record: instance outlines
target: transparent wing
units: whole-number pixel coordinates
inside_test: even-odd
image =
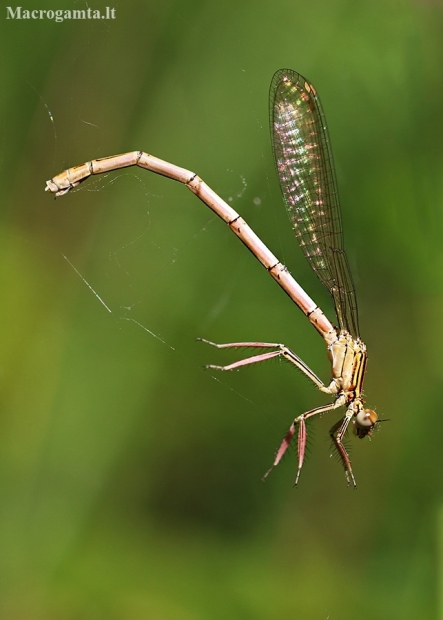
[[[270,114],[271,134],[276,167],[284,199],[298,242],[311,266],[332,296],[340,329],[345,329],[355,337],[359,336],[358,316],[356,294],[343,244],[343,235],[337,187],[332,155],[324,114],[314,87],[303,77],[293,70],[283,69],[276,72],[271,83],[270,94]]]

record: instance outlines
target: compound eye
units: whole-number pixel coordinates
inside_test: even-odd
[[[373,428],[378,421],[378,417],[376,413],[372,410],[368,409],[362,409],[357,414],[354,419],[354,430],[358,437],[362,438],[370,434]]]

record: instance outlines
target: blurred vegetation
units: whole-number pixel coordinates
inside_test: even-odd
[[[291,618],[390,619],[443,618],[441,404],[443,380],[441,318],[443,314],[443,51],[441,3],[423,0],[358,3],[347,0],[258,3],[130,0],[117,4],[115,21],[1,20],[1,172],[2,212],[0,228],[1,335],[0,530],[0,615],[1,619],[261,619]],[[140,148],[197,172],[238,210],[331,317],[331,303],[296,246],[277,186],[268,134],[268,87],[275,69],[292,67],[317,85],[327,117],[336,162],[348,254],[359,294],[360,323],[370,356],[366,386],[368,404],[389,421],[371,441],[351,442],[358,491],[348,489],[340,466],[331,458],[327,431],[336,419],[328,415],[310,428],[310,453],[297,490],[292,488],[297,462],[291,454],[263,485],[260,481],[284,432],[297,414],[326,401],[292,367],[275,362],[220,376],[202,369],[204,364],[235,360],[235,354],[213,350],[194,340],[198,335],[215,341],[258,340],[288,343],[326,382],[330,375],[323,343],[299,312],[223,224],[182,187],[137,168],[94,179],[56,202],[43,191],[46,180],[65,168],[98,157]],[[84,8],[82,1],[46,0],[42,9]],[[91,8],[104,9],[99,0]]]

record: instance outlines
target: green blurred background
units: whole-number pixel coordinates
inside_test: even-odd
[[[274,1],[270,3],[191,0],[114,2],[115,21],[13,21],[1,15],[1,243],[0,618],[5,619],[215,620],[443,618],[442,350],[443,282],[443,5],[435,1]],[[219,342],[258,340],[287,343],[327,382],[331,376],[324,345],[309,323],[226,227],[184,187],[136,168],[95,178],[56,202],[44,191],[45,181],[62,170],[92,158],[141,149],[195,171],[237,209],[332,318],[329,296],[303,259],[286,216],[274,172],[268,129],[268,86],[276,68],[290,67],[308,77],[319,91],[328,121],[341,196],[346,245],[359,297],[361,331],[370,353],[365,395],[369,406],[389,420],[369,442],[350,439],[358,490],[347,489],[341,465],[331,458],[328,430],[338,416],[328,415],[311,427],[309,457],[296,490],[292,488],[297,463],[293,451],[263,485],[260,481],[293,417],[328,400],[291,367],[276,361],[224,375],[202,369],[205,363],[229,363],[239,354],[214,350],[194,340],[198,335]],[[82,9],[86,2],[44,0],[40,9]],[[106,3],[96,0],[89,8],[102,10]],[[109,307],[109,313],[86,282]]]

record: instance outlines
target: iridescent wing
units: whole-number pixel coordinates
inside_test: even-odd
[[[355,290],[343,244],[343,235],[338,194],[332,155],[324,114],[314,87],[303,77],[293,70],[283,69],[276,72],[271,82],[270,95],[270,113],[271,135],[277,172],[285,203],[299,244],[314,271],[329,291],[333,299],[339,327],[348,331],[355,337],[359,337],[357,303]]]

